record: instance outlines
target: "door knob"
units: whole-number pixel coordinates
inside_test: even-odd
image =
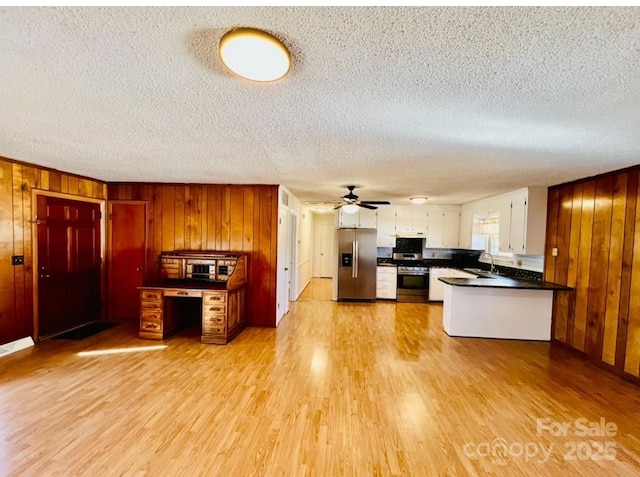
[[[136,271],[139,272],[143,271],[143,267],[138,267],[137,266]]]

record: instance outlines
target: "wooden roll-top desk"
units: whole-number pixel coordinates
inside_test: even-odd
[[[201,318],[201,343],[227,344],[246,327],[245,304],[245,293],[247,269],[247,256],[243,254],[222,252],[209,252],[175,251],[162,253],[159,258],[160,277],[145,281],[140,289],[140,322],[139,335],[140,339],[162,340],[179,329],[195,316]]]

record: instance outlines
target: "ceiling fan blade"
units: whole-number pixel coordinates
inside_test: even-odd
[[[339,205],[338,205],[331,210],[335,210],[340,208],[345,204],[341,204]]]
[[[391,205],[389,201],[361,201],[361,204],[368,204],[385,205]]]
[[[359,207],[363,207],[364,208],[374,210],[378,208],[376,206],[370,205],[366,203],[361,202],[357,204]]]

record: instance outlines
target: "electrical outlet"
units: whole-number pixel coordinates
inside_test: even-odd
[[[554,257],[558,256],[558,248],[554,248],[556,247],[552,248],[552,256],[554,256]]]
[[[22,255],[15,255],[17,256],[12,256],[12,265],[16,266],[17,265],[24,265],[24,256]]]

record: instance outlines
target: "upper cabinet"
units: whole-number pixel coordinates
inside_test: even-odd
[[[474,212],[473,208],[471,204],[464,204],[461,208],[460,214],[459,231],[459,247],[465,249],[472,249],[473,216]]]
[[[336,215],[336,224],[338,228],[377,228],[377,217],[375,211],[360,207],[357,212],[350,214],[344,212],[343,208],[338,209]]]
[[[405,235],[426,236],[427,232],[427,213],[425,208],[417,206],[405,205],[395,207],[396,218],[395,229],[397,235]]]
[[[508,252],[525,255],[544,255],[546,220],[547,198],[547,188],[541,187],[530,187],[516,191],[510,195],[509,199],[511,206],[510,221],[504,228],[509,232]],[[501,219],[500,227],[501,231],[503,227]]]
[[[497,241],[496,252],[524,255],[544,255],[546,216],[547,188],[543,187],[528,187],[504,194],[466,204],[462,206],[460,230],[460,247],[469,249],[486,248],[475,240],[477,232],[477,237],[493,237],[493,232],[479,230],[474,232],[474,227],[490,229],[497,223],[497,230],[495,234]],[[488,247],[494,252],[493,246]]]
[[[410,205],[408,206],[396,206],[396,235],[410,235],[420,237],[425,237],[425,247],[432,248],[457,248],[459,241],[459,221],[460,207],[456,206],[425,206]]]
[[[374,211],[363,208],[353,214],[347,214],[341,209],[336,210],[336,227],[341,228],[377,228],[377,247],[396,247],[396,236],[412,236],[425,238],[425,247],[432,248],[459,248],[460,206],[425,206],[411,205],[383,206]]]
[[[455,248],[459,247],[459,230],[460,218],[461,212],[459,210],[447,210],[442,212],[443,222],[442,246],[445,248]]]
[[[459,236],[460,208],[456,206],[450,207],[430,207],[428,214],[428,225],[426,247],[433,248],[455,248],[459,247]]]
[[[387,247],[392,248],[396,246],[396,216],[395,209],[389,206],[380,206],[377,210],[377,247]]]

